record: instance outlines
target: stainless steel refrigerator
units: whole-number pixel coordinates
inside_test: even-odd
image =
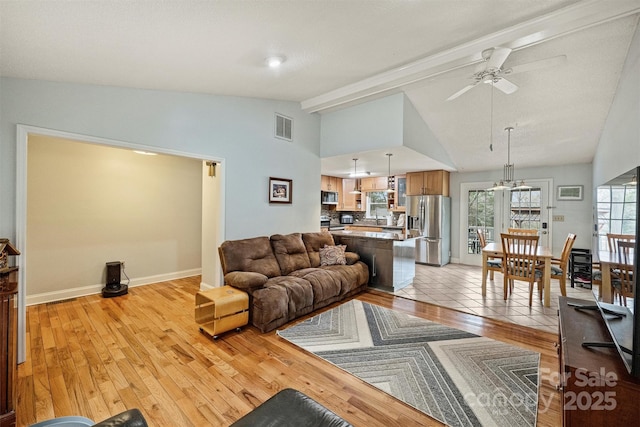
[[[449,197],[430,195],[422,196],[407,196],[406,214],[407,218],[407,237],[416,237],[416,262],[431,265],[441,266],[450,263],[450,231],[451,201]]]

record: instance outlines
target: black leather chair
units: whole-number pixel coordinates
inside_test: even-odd
[[[93,427],[148,427],[147,423],[141,412],[136,408],[120,413],[94,425]]]
[[[31,425],[31,427],[44,427],[51,426],[62,427],[66,425],[70,426],[107,427],[149,427],[143,415],[138,409],[134,408],[123,412],[98,423],[94,424],[89,418],[73,416],[63,417],[59,417],[54,419],[41,422]]]
[[[229,427],[350,427],[354,426],[301,392],[293,389],[288,388],[280,391],[249,413],[235,422]]]

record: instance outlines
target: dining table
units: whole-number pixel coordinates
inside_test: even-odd
[[[543,271],[543,282],[544,290],[543,295],[545,307],[550,307],[550,291],[551,269],[551,260],[553,256],[550,248],[543,246],[538,246],[536,250],[536,255],[538,259],[542,261],[544,266]],[[502,242],[491,242],[482,248],[482,296],[486,296],[486,285],[488,268],[488,259],[493,257],[500,258],[503,256]]]
[[[612,276],[611,272],[614,267],[621,262],[620,257],[618,252],[606,250],[601,250],[597,252],[597,259],[593,262],[599,262],[602,274],[600,290],[598,296],[601,301],[608,303],[613,303],[613,295]],[[631,261],[635,260],[632,249],[628,259]]]

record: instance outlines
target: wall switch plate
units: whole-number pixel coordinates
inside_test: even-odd
[[[565,221],[564,215],[553,215],[553,221],[556,222],[564,222],[564,219]]]

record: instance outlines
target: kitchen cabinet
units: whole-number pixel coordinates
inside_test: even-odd
[[[433,171],[411,172],[406,174],[406,186],[407,188],[406,195],[438,195],[449,196],[449,172],[442,170],[437,170]]]
[[[406,175],[397,175],[389,178],[389,185],[394,191],[388,194],[388,209],[394,211],[400,211],[404,212],[406,209]]]
[[[358,180],[350,178],[342,178],[341,189],[339,196],[337,210],[340,211],[362,211],[361,194],[351,194],[354,188],[358,188]]]
[[[321,175],[321,191],[326,191],[339,192],[341,187],[340,182],[341,178],[331,176]]]
[[[386,190],[388,185],[387,176],[381,177],[369,177],[361,179],[361,191],[365,192],[368,191],[379,191]]]

